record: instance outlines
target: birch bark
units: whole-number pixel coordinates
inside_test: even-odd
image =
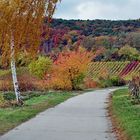
[[[12,33],[11,36],[11,40],[10,44],[11,54],[11,66],[12,76],[14,88],[15,93],[17,102],[19,104],[23,104],[23,102],[21,98],[21,95],[19,90],[19,86],[17,78],[16,68],[15,59],[15,51],[14,47],[15,43],[14,42],[14,37]]]

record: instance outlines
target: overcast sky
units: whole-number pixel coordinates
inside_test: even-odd
[[[56,12],[54,16],[55,18],[72,19],[110,19],[114,20],[123,19],[136,19],[140,18],[140,0],[62,0],[61,4],[58,4]]]

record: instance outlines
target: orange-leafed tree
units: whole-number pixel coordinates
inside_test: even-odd
[[[74,90],[78,88],[79,88],[79,86],[83,81],[86,75],[87,71],[92,59],[92,54],[89,52],[81,50],[77,50],[79,51],[72,51],[66,52],[59,54],[57,61],[55,61],[53,68],[52,81],[55,88],[60,89],[65,89]]]
[[[37,52],[39,44],[40,44],[41,27],[44,21],[44,17],[47,16],[49,20],[48,21],[51,19],[55,9],[58,0],[0,0],[0,49],[2,58],[9,59],[11,62],[11,66],[13,81],[14,88],[16,96],[17,102],[21,104],[22,100],[20,94],[16,72],[15,59],[16,57],[20,52],[29,53],[33,56]]]

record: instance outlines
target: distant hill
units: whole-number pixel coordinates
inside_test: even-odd
[[[52,28],[59,29],[63,29],[76,30],[80,31],[82,35],[88,36],[90,35],[95,36],[116,35],[121,34],[119,33],[133,32],[137,31],[138,28],[140,28],[140,20],[121,20],[117,21],[105,20],[69,20],[57,19],[53,19],[52,24]]]
[[[51,54],[55,58],[57,58],[57,54],[58,54],[64,50],[76,50],[79,48],[83,48],[94,53],[94,57],[93,60],[96,61],[139,61],[140,59],[140,20],[121,20],[117,21],[105,20],[71,20],[57,19],[53,19],[51,25],[49,38],[47,40],[45,37],[45,31],[42,35],[44,38],[40,47],[40,51],[44,54],[46,55]]]

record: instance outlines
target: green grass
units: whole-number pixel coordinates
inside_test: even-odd
[[[33,117],[40,112],[41,112],[48,108],[53,107],[62,102],[66,100],[71,97],[75,96],[76,94],[68,92],[66,93],[51,93],[44,95],[42,95],[38,97],[34,97],[26,101],[24,107],[17,107],[2,109],[0,109],[0,134],[3,134],[9,130]]]
[[[126,134],[127,135],[129,139],[134,140],[140,140],[140,105],[133,105],[131,100],[129,96],[128,95],[128,89],[123,89],[115,91],[113,96],[112,103],[112,107],[113,113],[117,118],[120,123],[119,122],[120,127],[124,129]]]

